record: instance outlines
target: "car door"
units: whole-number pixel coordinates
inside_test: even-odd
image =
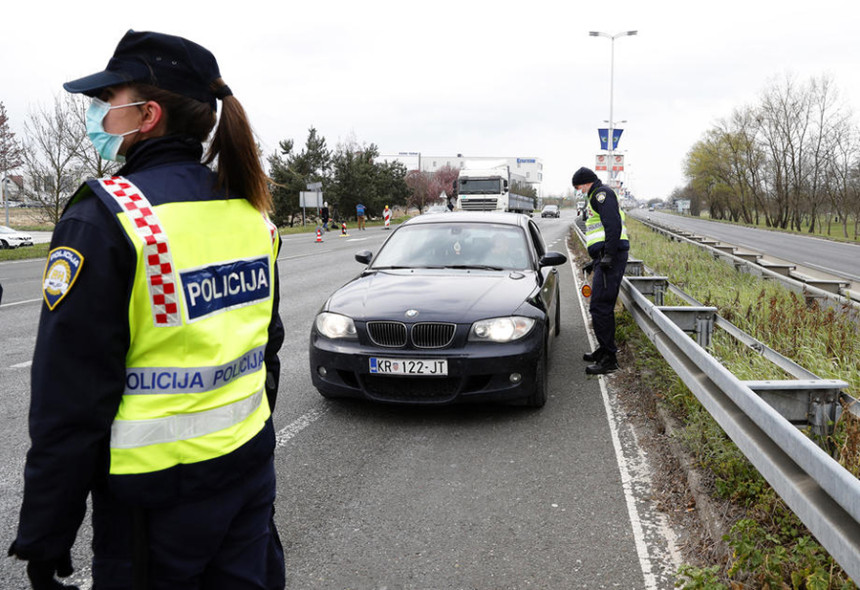
[[[548,316],[548,335],[552,335],[558,332],[558,289],[558,271],[556,267],[542,267],[537,270],[542,284],[539,297]],[[540,230],[533,221],[528,220],[528,230],[533,247],[535,251],[537,262],[547,251]]]

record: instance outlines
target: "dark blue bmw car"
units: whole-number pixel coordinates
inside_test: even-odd
[[[444,404],[468,401],[495,401],[518,402],[541,408],[547,400],[547,364],[553,340],[559,331],[559,287],[557,266],[567,262],[564,254],[547,251],[537,225],[526,215],[507,213],[466,213],[415,217],[397,228],[374,256],[369,250],[356,254],[356,260],[367,265],[364,271],[329,297],[318,314],[311,331],[309,357],[313,384],[324,397],[353,397],[385,402],[412,404]]]

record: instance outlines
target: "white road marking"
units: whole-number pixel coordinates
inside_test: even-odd
[[[633,429],[623,423],[622,417],[609,397],[605,376],[599,376],[599,382],[621,480],[636,549],[644,579],[646,590],[657,590],[664,587],[671,587],[672,580],[662,580],[670,585],[665,586],[658,581],[657,569],[671,576],[683,563],[675,533],[668,524],[667,518],[652,506],[641,512],[636,502],[647,502],[652,488],[650,472],[645,455],[638,443]],[[585,324],[591,351],[596,347],[596,339],[590,325],[581,292],[581,284],[573,254],[568,248],[568,256],[576,285],[580,308]],[[622,444],[621,435],[622,428],[625,435],[633,440],[626,445]],[[649,543],[652,547],[655,557],[649,555]]]
[[[317,420],[329,410],[328,409],[315,409],[301,416],[280,430],[276,434],[276,449],[283,446],[307,427]]]
[[[27,361],[25,362],[16,364],[9,367],[11,369],[26,368],[31,366],[32,365],[32,361]]]
[[[42,298],[37,298],[39,299],[34,299],[15,302],[7,303],[0,306],[2,308],[31,303],[44,301],[43,300]]]

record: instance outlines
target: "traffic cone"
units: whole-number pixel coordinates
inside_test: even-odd
[[[316,238],[315,243],[321,243],[323,242],[321,229],[317,226],[316,234]]]
[[[350,235],[347,232],[347,226],[345,222],[343,222],[342,225],[342,232],[339,237],[346,237]]]

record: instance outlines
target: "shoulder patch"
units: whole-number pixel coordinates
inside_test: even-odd
[[[606,193],[601,191],[595,195],[596,200],[600,203],[604,202],[606,198]]]
[[[71,289],[84,263],[84,257],[74,249],[66,247],[58,247],[49,252],[43,279],[43,297],[49,309],[53,310]]]

